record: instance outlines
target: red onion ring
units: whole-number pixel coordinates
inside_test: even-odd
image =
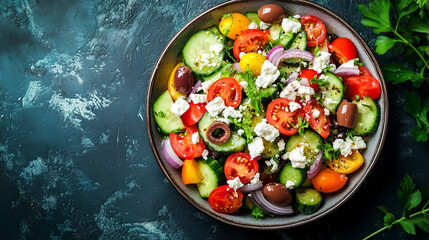
[[[284,50],[283,46],[279,45],[275,47],[268,52],[267,56],[266,56],[269,61],[272,62],[273,58],[272,60],[272,56],[274,56],[279,52],[283,51]]]
[[[324,151],[322,150],[320,150],[313,164],[312,164],[307,172],[307,178],[310,179],[314,178],[319,173],[323,166],[323,161]]]
[[[242,72],[243,72],[240,66],[240,63],[238,62],[234,63],[233,62],[232,69],[233,67],[236,71],[241,73]]]
[[[264,184],[260,181],[255,184],[248,183],[243,186],[240,188],[238,189],[243,193],[247,193],[254,192],[254,191],[262,189],[263,185]]]
[[[339,76],[352,75],[360,75],[360,70],[358,68],[348,67],[340,67],[333,71],[334,74]]]
[[[193,87],[187,99],[187,101],[189,104],[192,100],[190,96],[192,94],[194,94],[198,92],[198,87],[199,89],[202,85],[202,83],[200,79]]]
[[[171,145],[170,139],[168,138],[166,139],[164,139],[161,144],[162,150],[162,152],[168,163],[174,168],[178,168],[182,166],[183,164],[183,162],[174,151]]]
[[[297,72],[293,72],[293,74],[292,72],[287,80],[286,85],[288,85],[294,81],[297,80],[298,76],[298,73]]]
[[[270,213],[277,215],[293,215],[294,213],[292,206],[284,206],[280,207],[268,202],[263,195],[262,190],[258,190],[254,192],[253,192],[249,198],[250,198],[252,203],[257,203],[261,208],[263,210]],[[252,200],[253,197],[253,202]]]
[[[292,49],[290,50],[282,51],[275,54],[275,56],[272,56],[273,62],[272,60],[273,65],[278,66],[281,60],[284,59],[297,58],[302,59],[308,61],[312,61],[314,57],[315,56],[311,53],[307,51],[299,49]]]

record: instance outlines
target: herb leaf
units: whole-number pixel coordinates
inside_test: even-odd
[[[415,229],[414,224],[411,220],[405,219],[407,220],[404,220],[400,222],[399,222],[401,226],[406,232],[410,234],[415,235],[416,233]]]
[[[375,43],[376,47],[376,53],[381,55],[384,54],[390,49],[398,42],[400,42],[399,40],[390,38],[382,35],[378,37]]]
[[[429,124],[428,120],[429,104],[429,99],[421,99],[418,95],[408,91],[406,92],[407,98],[407,105],[405,109],[408,113],[416,119],[417,126],[413,128],[411,132],[413,137],[419,142],[427,142],[429,135]]]
[[[390,212],[389,212],[385,206],[378,206],[378,209],[385,213],[384,220],[384,225],[390,228],[395,220],[395,216]]]
[[[265,216],[262,210],[259,205],[255,206],[254,206],[251,211],[251,217],[255,220],[257,220],[264,217]]]
[[[361,23],[366,26],[373,27],[373,31],[376,33],[391,32],[392,28],[390,18],[390,1],[384,0],[375,0],[374,2],[370,2],[368,7],[361,5],[357,5],[358,8],[365,17],[362,19]]]
[[[324,157],[330,161],[334,160],[335,159],[339,158],[340,154],[340,149],[334,150],[332,145],[329,143],[325,143],[320,145],[319,145],[316,147],[320,150],[324,150]]]
[[[407,81],[411,81],[415,87],[419,87],[424,80],[428,80],[423,77],[423,76],[418,73],[417,73],[405,66],[398,63],[391,63],[393,64],[383,66],[383,70],[384,76],[385,76],[387,81],[396,84],[402,83]]]

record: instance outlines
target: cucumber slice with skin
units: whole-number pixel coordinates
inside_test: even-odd
[[[380,107],[371,97],[365,96],[359,100],[354,100],[353,103],[357,104],[358,112],[358,118],[356,124],[352,130],[354,135],[363,135],[374,132],[377,128],[380,120]]]
[[[189,66],[194,73],[199,75],[208,76],[215,72],[222,66],[225,51],[224,49],[217,54],[209,49],[213,46],[220,43],[223,47],[223,41],[214,33],[211,31],[203,30],[194,34],[188,41],[185,45],[182,51],[183,60],[186,65]]]
[[[286,152],[290,152],[294,149],[298,147],[299,147],[300,143],[304,143],[304,155],[308,159],[310,159],[309,166],[314,162],[315,158],[319,151],[318,146],[322,144],[323,144],[323,140],[321,136],[317,133],[311,130],[307,129],[302,136],[298,134],[292,135],[288,140],[286,144]]]
[[[220,31],[218,27],[218,25],[214,25],[206,29],[207,30],[212,32],[216,34],[217,36],[222,37],[223,37],[223,35]]]
[[[307,188],[299,188],[301,189],[296,189],[295,194],[296,192],[296,200],[298,212],[299,211],[303,213],[312,213],[316,212],[319,208],[321,204],[323,199],[321,194],[317,191],[313,189]]]
[[[167,90],[154,102],[153,107],[154,117],[157,124],[163,134],[167,135],[176,130],[181,130],[185,128],[185,127],[180,117],[177,116],[170,111],[170,109],[173,103],[171,96]]]
[[[306,181],[307,177],[307,171],[308,170],[304,169],[293,168],[291,162],[289,161],[282,169],[279,174],[279,182],[283,184],[285,184],[289,181],[291,181],[295,183],[295,184],[294,188],[298,188],[300,186]]]
[[[231,134],[229,140],[225,143],[221,145],[217,145],[212,143],[208,140],[206,135],[208,127],[214,122],[218,120],[212,117],[206,112],[203,116],[198,123],[198,128],[201,136],[203,140],[210,149],[215,152],[219,154],[229,154],[235,152],[239,152],[243,151],[246,147],[246,139],[237,134],[235,131],[231,131]]]
[[[301,30],[296,36],[290,47],[290,49],[299,49],[306,50],[307,48],[307,36],[304,30]]]
[[[330,110],[331,113],[335,114],[337,109],[343,98],[344,92],[344,87],[342,81],[342,80],[332,73],[328,72],[324,72],[323,74],[327,77],[326,82],[327,80],[327,85],[321,87],[319,91],[320,92],[322,93],[321,102],[323,106]]]
[[[264,146],[264,150],[261,154],[261,157],[264,159],[270,159],[274,157],[277,155],[281,154],[281,152],[277,144],[280,139],[276,140],[272,142],[266,141],[264,138],[263,140]]]
[[[258,13],[254,12],[248,12],[244,15],[251,21],[249,22],[255,22],[258,26],[259,28],[261,20],[260,19],[258,16]]]
[[[208,198],[211,192],[217,187],[218,187],[218,183],[221,178],[223,175],[223,169],[220,163],[216,160],[212,158],[209,158],[205,161],[198,161],[198,165],[202,178],[202,179],[198,184],[197,182],[197,187],[199,191],[201,197]]]
[[[222,67],[217,71],[211,75],[209,76],[202,76],[201,79],[203,82],[208,81],[215,81],[225,77],[229,77],[231,76],[233,72],[228,69],[231,67],[231,64],[223,63]]]

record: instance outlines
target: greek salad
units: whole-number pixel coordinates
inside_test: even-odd
[[[269,4],[263,6],[256,12],[224,14],[218,25],[197,32],[189,38],[182,50],[182,61],[171,72],[166,91],[160,95],[153,105],[154,118],[161,132],[165,137],[162,142],[162,153],[170,165],[180,171],[184,185],[196,185],[201,197],[207,198],[212,209],[218,213],[231,214],[248,208],[252,217],[257,218],[268,215],[290,215],[300,213],[309,214],[317,211],[323,202],[323,195],[339,191],[346,185],[348,180],[365,163],[361,153],[366,147],[365,137],[376,130],[380,119],[380,109],[377,101],[381,93],[380,84],[359,60],[356,47],[350,39],[327,33],[323,20],[311,15],[289,15],[281,5]]]

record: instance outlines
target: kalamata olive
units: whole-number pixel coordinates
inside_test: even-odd
[[[260,20],[266,23],[272,24],[276,24],[281,23],[283,19],[287,16],[286,12],[284,8],[278,5],[274,4],[269,4],[262,6],[258,11],[258,16]]]
[[[229,126],[223,122],[217,121],[211,124],[208,128],[206,134],[207,140],[216,145],[220,145],[225,143],[226,142],[227,142],[230,137],[231,133]]]
[[[194,85],[194,77],[191,69],[187,66],[181,66],[177,68],[177,69],[174,76],[174,83],[177,90],[181,93],[185,94],[189,94],[191,91]]]
[[[343,126],[349,128],[353,128],[357,121],[358,113],[357,105],[355,103],[349,102],[345,99],[343,99],[343,100],[340,104],[337,111],[337,119],[338,125]]]
[[[286,187],[286,186],[280,183],[278,183],[272,182],[265,185],[263,189],[263,193],[266,199],[271,203],[280,206],[285,206],[289,205],[292,201],[292,196],[290,192]]]

